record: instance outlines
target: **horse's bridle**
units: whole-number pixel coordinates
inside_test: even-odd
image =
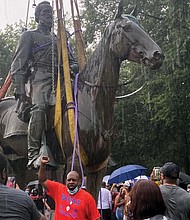
[[[79,76],[79,81],[88,86],[91,87],[102,88],[100,87],[108,88],[112,89],[113,88],[124,86],[129,84],[133,81],[129,80],[127,82],[120,84],[116,85],[118,86],[114,85],[106,85],[102,86],[104,85],[99,85],[91,83],[87,81],[82,80]],[[125,95],[117,96],[114,98],[119,99],[120,99],[128,97],[133,95],[140,91],[143,87],[144,89],[144,87],[146,83],[143,84],[143,85],[133,92]]]

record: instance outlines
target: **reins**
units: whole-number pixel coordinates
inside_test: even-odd
[[[79,77],[79,81],[86,85],[88,85],[90,87],[102,88],[100,87],[109,88],[114,88],[122,86],[127,85],[132,82],[128,81],[124,83],[116,85],[98,85],[85,80],[83,80],[80,78]]]
[[[94,87],[99,88],[103,87],[104,88],[110,88],[110,89],[123,86],[127,85],[133,82],[130,80],[129,80],[126,82],[121,84],[115,85],[99,85],[91,83],[85,80],[82,80],[81,78],[77,79],[84,84],[90,87]],[[143,89],[146,83],[143,84],[143,85],[133,92],[125,95],[117,96],[114,98],[118,99],[122,99],[128,97],[129,97],[135,94]]]

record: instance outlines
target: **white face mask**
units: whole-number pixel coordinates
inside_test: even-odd
[[[72,195],[74,195],[77,191],[78,193],[79,188],[77,185],[73,190],[68,189],[69,194]]]

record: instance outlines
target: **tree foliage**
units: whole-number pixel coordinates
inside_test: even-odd
[[[0,33],[0,77],[4,79],[6,78],[8,72],[9,72],[14,53],[15,52],[18,41],[21,34],[25,29],[26,28],[24,22],[20,21],[19,23],[15,23],[14,25],[7,25],[4,30],[3,29]],[[34,28],[35,26],[35,24],[33,20],[31,20],[29,26],[29,28]]]
[[[7,27],[1,32],[0,33],[0,74],[3,79],[5,79],[6,76],[10,69],[11,62],[13,57],[14,50],[15,50],[19,35],[20,27],[19,25],[14,25],[16,26],[11,25],[7,25]]]
[[[136,65],[128,64],[122,68],[120,78],[121,83],[134,76],[136,80],[126,86],[118,87],[118,94],[126,94],[131,92],[138,88],[146,82],[143,90],[133,96],[121,101],[116,101],[115,110],[115,117],[117,122],[116,139],[112,150],[112,154],[119,166],[131,163],[139,163],[144,165],[151,169],[154,166],[158,166],[169,160],[171,160],[179,164],[181,169],[189,173],[190,166],[189,161],[190,146],[189,141],[190,108],[189,103],[190,91],[189,87],[190,69],[189,63],[190,47],[190,5],[188,0],[165,0],[161,1],[151,0],[141,0],[137,1],[129,0],[127,7],[131,8],[137,4],[139,11],[138,18],[141,24],[144,28],[153,38],[163,50],[165,55],[165,60],[163,65],[159,71],[151,71],[143,67]],[[118,4],[113,1],[91,1],[83,0],[86,6],[92,4],[84,12],[85,23],[90,27],[90,34],[86,31],[87,42],[96,41],[96,34],[98,31],[102,33],[103,29],[113,17],[114,8]],[[104,12],[106,21],[102,19],[102,11]],[[99,14],[99,8],[102,8]],[[127,14],[131,11],[128,9]],[[90,11],[90,7],[93,12]]]

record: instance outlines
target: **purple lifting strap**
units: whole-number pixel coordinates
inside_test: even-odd
[[[78,134],[78,105],[77,101],[78,85],[78,76],[79,74],[77,73],[75,78],[74,89],[74,101],[73,103],[71,101],[71,104],[74,104],[73,105],[72,108],[74,107],[75,111],[75,129],[74,144],[72,158],[71,171],[73,171],[74,167],[74,161],[76,150],[76,144],[78,147],[78,153],[79,161],[82,177],[82,183],[81,188],[84,184],[84,173],[82,164],[80,154],[80,146]],[[69,104],[68,102],[67,106]]]

